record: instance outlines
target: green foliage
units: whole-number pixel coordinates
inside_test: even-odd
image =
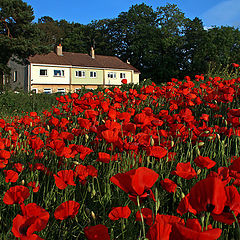
[[[31,6],[21,0],[0,0],[0,57],[0,75],[2,79],[3,73],[7,73],[9,70],[7,66],[9,59],[13,56],[17,57],[19,60],[23,60],[29,56],[41,52],[45,52],[49,49],[42,45],[39,37],[41,33],[36,24],[33,24],[32,22],[34,18],[33,14],[33,10]],[[3,83],[1,81],[0,85]]]
[[[7,116],[18,116],[26,113],[27,112],[37,112],[40,114],[43,110],[50,109],[57,102],[56,100],[56,96],[58,95],[52,94],[51,95],[45,94],[35,94],[30,93],[28,94],[23,92],[15,93],[11,91],[7,91],[1,94],[0,95],[0,107],[1,105],[0,117],[4,118]]]

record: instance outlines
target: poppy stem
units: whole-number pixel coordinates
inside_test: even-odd
[[[143,216],[141,210],[140,202],[139,197],[138,195],[137,197],[137,201],[138,207],[140,214],[142,223],[143,237],[145,240],[145,228]]]
[[[206,219],[206,232],[208,228],[209,216],[210,218],[210,212],[205,213],[207,214]]]
[[[235,214],[234,215],[234,211],[232,211],[232,213],[236,222],[236,223],[238,227],[238,234],[240,238],[240,226],[237,218]]]

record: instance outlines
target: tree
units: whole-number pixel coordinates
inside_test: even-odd
[[[209,46],[208,49],[208,53],[209,61],[213,64],[217,66],[221,65],[225,66],[234,62],[240,62],[240,30],[233,27],[226,27],[222,26],[220,27],[215,27],[208,30],[208,42]]]
[[[167,81],[171,79],[169,78],[176,77],[180,77],[181,73],[181,64],[182,60],[181,58],[179,49],[182,44],[185,26],[187,19],[182,11],[174,4],[167,4],[166,6],[158,7],[156,12],[157,14],[157,19],[158,27],[161,33],[161,37],[159,39],[160,43],[159,44],[158,63],[159,61],[158,68],[158,79],[161,81]]]
[[[59,26],[59,22],[55,20],[48,16],[45,16],[38,19],[38,23],[37,25],[41,32],[41,41],[43,45],[47,46],[53,50],[56,45],[64,38],[65,34],[63,27]]]
[[[32,23],[34,19],[32,7],[26,3],[21,0],[0,0],[0,75],[2,80],[3,75],[9,72],[9,67],[8,69],[7,64],[11,57],[14,56],[19,60],[23,60],[29,56],[39,52],[47,51],[47,49],[42,46],[39,37],[41,33],[40,32],[36,25]],[[1,82],[2,87],[2,81]]]
[[[207,72],[208,68],[209,59],[208,54],[209,43],[207,37],[207,31],[204,29],[202,20],[198,18],[194,18],[193,20],[188,19],[185,24],[185,28],[183,32],[184,34],[182,40],[182,45],[179,49],[179,58],[178,62],[181,64],[180,67],[182,71],[183,75],[201,74]]]

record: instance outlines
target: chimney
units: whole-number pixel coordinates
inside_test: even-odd
[[[63,56],[62,52],[62,48],[61,44],[59,44],[56,49],[56,54],[59,56]]]
[[[93,47],[91,47],[91,54],[90,54],[93,60],[94,58],[95,60],[95,52]]]
[[[127,58],[127,64],[130,64],[129,60]]]

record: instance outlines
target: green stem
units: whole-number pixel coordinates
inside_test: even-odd
[[[236,223],[238,227],[238,233],[240,239],[240,226],[237,218],[235,214],[234,215],[234,211],[232,211],[232,213],[236,222]]]
[[[140,201],[139,196],[137,196],[137,200],[138,208],[140,213],[142,224],[143,236],[145,240],[145,228],[143,216],[141,210]]]
[[[208,225],[210,214],[210,212],[207,212],[206,221],[206,231],[208,229]]]

